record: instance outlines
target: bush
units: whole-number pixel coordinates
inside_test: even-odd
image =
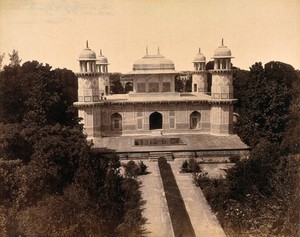
[[[232,163],[238,163],[236,162],[240,161],[241,158],[240,155],[232,155],[229,157],[229,161]]]
[[[182,164],[181,168],[181,172],[187,172],[189,169],[188,165],[188,161],[186,159]]]
[[[141,161],[137,164],[133,161],[129,161],[128,163],[123,165],[125,169],[125,176],[129,178],[135,178],[139,175],[144,175],[148,173],[147,171],[148,167],[143,161]]]
[[[222,179],[210,178],[207,173],[197,173],[199,174],[194,173],[193,176],[193,181],[195,185],[200,187],[204,194],[207,200],[211,206],[212,210],[216,212],[223,208],[224,201],[227,197],[228,191],[228,183],[227,181]]]
[[[144,175],[148,173],[147,168],[148,170],[148,166],[146,164],[145,165],[143,161],[140,161],[139,164],[139,175]]]
[[[190,158],[189,160],[185,160],[182,165],[181,168],[181,172],[186,173],[196,173],[201,172],[201,169],[195,158]]]
[[[250,158],[246,160],[242,160],[233,167],[227,171],[227,178],[223,180],[213,179],[202,173],[193,175],[194,183],[201,188],[205,196],[213,211],[217,213],[218,218],[225,231],[228,236],[296,236],[299,230],[299,207],[300,203],[299,170],[300,164],[293,156],[285,157],[281,157],[272,162],[276,154],[274,148],[266,150],[267,145],[263,143],[265,152],[264,155],[258,155],[259,147],[254,149]],[[271,158],[267,159],[267,154],[271,154]]]
[[[124,165],[125,171],[125,176],[129,178],[136,178],[139,173],[139,166],[133,161],[129,161],[128,163]]]

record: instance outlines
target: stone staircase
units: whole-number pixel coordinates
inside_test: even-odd
[[[152,161],[156,161],[161,157],[165,157],[167,161],[173,161],[173,156],[172,152],[149,152],[149,160]]]

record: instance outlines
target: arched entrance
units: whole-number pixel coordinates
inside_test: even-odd
[[[162,114],[158,112],[155,112],[151,114],[149,118],[149,122],[150,130],[158,129],[162,129]]]
[[[122,117],[119,113],[115,113],[111,115],[111,127],[113,131],[122,131]]]
[[[195,111],[191,113],[190,116],[190,129],[195,129],[199,128],[199,126],[201,118],[201,114],[199,112]]]

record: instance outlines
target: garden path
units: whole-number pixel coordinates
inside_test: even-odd
[[[216,217],[212,212],[210,207],[206,200],[204,195],[200,188],[195,186],[193,183],[192,175],[188,174],[180,173],[180,168],[184,160],[185,159],[176,159],[173,161],[169,162],[172,168],[175,178],[183,199],[195,232],[197,237],[226,237],[225,233],[219,223]]]
[[[212,212],[210,207],[206,200],[204,195],[200,188],[193,185],[192,175],[179,172],[184,159],[179,158],[169,162],[170,164],[183,199],[195,232],[197,237],[226,237],[226,236],[216,217]],[[147,237],[174,237],[172,225],[170,217],[160,174],[157,162],[145,160],[144,162],[148,167],[149,174],[137,177],[142,181],[141,191],[143,199],[146,200],[145,209],[143,214],[148,220],[145,226],[147,235]]]
[[[148,237],[174,237],[172,225],[168,209],[162,182],[157,162],[143,161],[148,167],[149,174],[142,176],[137,177],[142,181],[141,191],[143,199],[146,200],[145,209],[143,214],[148,220],[145,226],[147,230],[146,232]]]

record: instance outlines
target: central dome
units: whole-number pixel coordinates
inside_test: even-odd
[[[154,55],[150,55],[146,54],[145,56],[138,60],[134,62],[133,67],[133,71],[147,71],[150,73],[153,71],[164,73],[169,72],[173,72],[175,71],[175,67],[173,62],[169,59],[168,59],[163,56],[159,54]]]

